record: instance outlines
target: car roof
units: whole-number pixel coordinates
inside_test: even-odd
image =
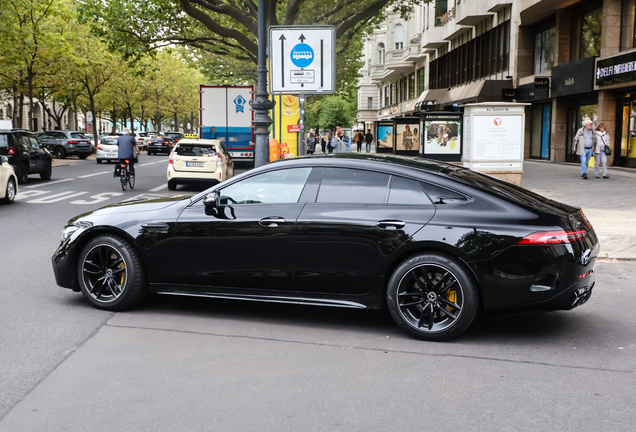
[[[205,144],[212,145],[210,144],[218,145],[222,142],[218,139],[204,139],[188,138],[184,138],[179,141],[177,145],[179,146],[183,144]]]

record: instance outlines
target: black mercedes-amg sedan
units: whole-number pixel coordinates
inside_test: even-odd
[[[421,159],[371,155],[341,154],[288,159],[255,169],[217,185],[193,197],[177,197],[115,204],[74,218],[63,228],[61,244],[52,258],[57,284],[80,292],[97,308],[119,311],[136,306],[150,293],[358,308],[387,308],[398,325],[411,335],[424,340],[449,340],[468,328],[480,310],[486,315],[535,310],[569,310],[588,301],[595,282],[594,268],[599,249],[597,236],[581,210],[546,198],[506,182],[455,165]]]

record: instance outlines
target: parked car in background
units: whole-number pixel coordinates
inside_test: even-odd
[[[92,134],[84,133],[84,134],[89,140],[92,147],[93,153],[94,153],[96,149],[96,145],[94,135]]]
[[[192,139],[183,138],[170,153],[167,174],[168,190],[175,190],[178,184],[207,183],[213,185],[232,177],[234,173],[233,162],[225,146],[220,140]]]
[[[3,155],[4,156],[0,156],[0,202],[7,204],[13,203],[18,190],[17,188],[18,180],[14,170],[7,157]]]
[[[20,184],[26,183],[30,174],[38,173],[43,180],[50,180],[52,172],[52,156],[49,152],[38,140],[32,132],[24,130],[0,130],[0,154],[7,157],[14,170]]]
[[[100,164],[105,161],[108,162],[114,161],[117,162],[118,160],[117,154],[118,154],[117,138],[123,134],[114,134],[112,135],[105,135],[100,138],[100,142],[97,147],[96,156],[96,162]],[[135,157],[135,162],[138,162],[138,156]]]
[[[50,152],[54,154],[56,158],[63,159],[71,155],[76,155],[81,159],[85,159],[93,153],[93,148],[89,139],[82,132],[74,131],[60,131],[55,130],[35,133],[38,139]]]
[[[174,146],[174,141],[170,137],[162,135],[157,136],[149,139],[147,151],[148,155],[154,155],[158,153],[163,153],[170,154]]]
[[[135,137],[137,145],[140,150],[147,150],[147,145],[148,133],[146,132],[135,132]]]
[[[184,137],[182,133],[178,132],[166,132],[165,135],[173,139],[175,143],[178,143]]]

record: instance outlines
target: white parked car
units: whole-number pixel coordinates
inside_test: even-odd
[[[140,150],[147,150],[147,146],[148,134],[147,132],[135,132],[135,136],[136,142]]]
[[[0,202],[8,204],[13,203],[18,190],[18,182],[13,168],[9,162],[7,156],[0,156]]]
[[[118,152],[117,139],[121,134],[115,134],[113,135],[105,135],[100,138],[100,143],[97,145],[96,158],[97,163],[100,164],[104,161],[108,162],[115,161],[119,161],[117,156]],[[138,156],[135,157],[135,162],[138,162]]]
[[[178,184],[206,183],[216,184],[234,176],[234,168],[232,159],[224,144],[220,140],[200,139],[181,139],[170,154],[167,172],[168,190],[175,190]]]

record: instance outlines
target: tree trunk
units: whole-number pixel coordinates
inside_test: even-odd
[[[20,93],[19,100],[19,112],[18,123],[17,128],[22,129],[23,127],[23,122],[24,102],[24,95],[21,91]]]
[[[33,74],[32,69],[30,66],[27,70],[28,87],[29,97],[29,120],[28,129],[35,132],[34,123],[34,112],[33,89]]]

